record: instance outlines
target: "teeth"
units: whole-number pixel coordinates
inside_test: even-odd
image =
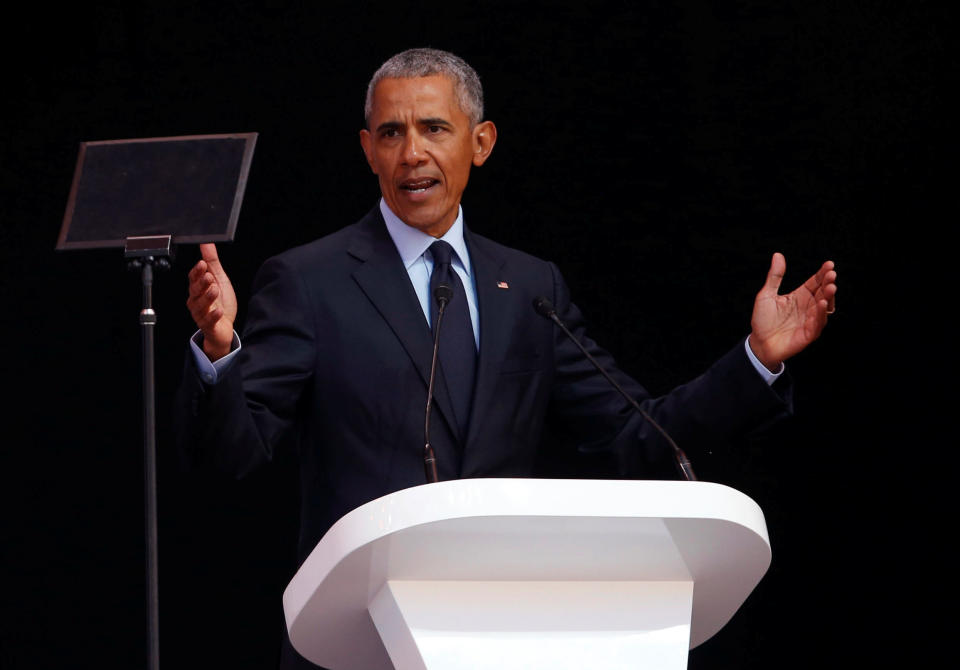
[[[413,192],[421,192],[426,190],[436,184],[436,180],[427,180],[425,181],[418,181],[402,185],[401,188]]]

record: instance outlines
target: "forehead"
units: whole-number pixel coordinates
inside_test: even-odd
[[[418,118],[444,118],[450,121],[456,121],[467,116],[460,108],[453,80],[445,75],[430,75],[432,76],[409,78],[386,78],[377,83],[372,96],[371,125],[375,126],[387,120],[399,120],[403,117],[411,114]]]

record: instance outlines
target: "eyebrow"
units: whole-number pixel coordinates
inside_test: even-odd
[[[428,117],[426,118],[418,119],[417,124],[421,126],[427,126],[438,125],[446,127],[452,127],[451,121],[438,117]],[[406,124],[398,121],[388,121],[381,124],[376,128],[377,132],[381,132],[385,130],[394,130],[403,128]]]
[[[430,126],[434,125],[451,126],[451,123],[445,119],[438,117],[431,117],[418,120],[418,124],[421,125]]]

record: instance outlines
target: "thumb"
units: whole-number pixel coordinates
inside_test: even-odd
[[[775,252],[772,257],[770,266],[762,292],[776,294],[781,284],[786,268],[786,263],[785,258],[780,252]]]
[[[217,249],[215,243],[205,243],[199,245],[201,257],[208,265],[212,266],[214,265],[219,267],[220,265]]]

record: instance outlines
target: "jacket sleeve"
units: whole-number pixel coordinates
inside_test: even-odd
[[[185,462],[191,467],[208,467],[241,477],[272,458],[277,445],[290,431],[296,420],[296,408],[314,371],[316,355],[314,314],[301,279],[280,257],[266,261],[256,277],[237,361],[211,386],[200,379],[193,356],[188,352],[181,383],[175,403],[177,443]]]
[[[554,280],[554,302],[558,315],[592,355],[693,460],[713,446],[769,425],[791,412],[792,384],[787,380],[778,381],[776,389],[770,387],[752,366],[745,352],[742,340],[697,378],[660,397],[652,397],[642,385],[618,368],[612,357],[587,336],[582,315],[570,299],[568,288],[556,267],[551,264]],[[613,387],[593,366],[558,327],[554,343],[555,377],[551,400],[551,414],[567,428],[581,454],[605,457],[610,474],[620,477],[671,477],[676,475],[672,447]]]

